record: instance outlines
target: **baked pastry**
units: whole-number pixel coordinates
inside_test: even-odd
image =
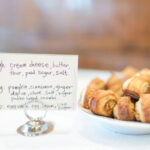
[[[117,77],[113,72],[112,74],[108,80],[106,84],[107,89],[110,90],[111,90],[115,93],[117,97],[121,97],[123,94],[122,87],[123,83],[121,79]]]
[[[116,105],[117,101],[117,99],[114,93],[110,90],[99,90],[97,91],[96,91],[90,102],[90,108],[91,112],[95,113],[96,114],[109,117],[112,116],[114,106]]]
[[[135,68],[130,66],[127,66],[121,73],[121,78],[124,82],[125,81],[130,78],[138,72],[138,69]]]
[[[140,72],[141,74],[145,74],[150,76],[150,69],[146,68],[142,69]]]
[[[141,77],[139,76],[135,76],[131,78],[126,81],[125,82],[123,85],[123,89],[124,95],[129,96],[130,96],[135,99],[139,99],[140,95],[141,94],[146,93],[150,93],[150,83]]]
[[[138,102],[136,102],[135,111],[136,120],[144,122],[150,123],[150,94],[144,94],[140,95],[140,98]]]
[[[89,84],[86,90],[83,102],[83,107],[88,109],[89,107],[89,102],[95,92],[100,89],[104,89],[105,88],[105,84],[104,81],[98,78],[96,78],[92,80]]]
[[[114,117],[118,119],[118,120],[122,120],[131,121],[135,120],[134,109],[134,102],[133,104],[130,97],[120,97],[117,102],[117,105],[114,107],[113,112]]]
[[[143,69],[138,73],[137,72],[136,76],[140,76],[141,77],[150,83],[150,69],[145,68]]]

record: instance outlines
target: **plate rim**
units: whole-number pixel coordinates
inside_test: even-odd
[[[145,128],[143,129],[147,128],[150,128],[150,123],[147,123],[135,121],[130,121],[120,120],[113,118],[103,116],[99,115],[97,115],[91,112],[90,110],[83,107],[81,102],[83,97],[84,96],[82,92],[81,93],[78,103],[78,107],[80,111],[88,116],[88,117],[96,119],[100,121],[102,121],[106,123],[112,124],[116,124],[120,126],[130,127],[134,127]]]

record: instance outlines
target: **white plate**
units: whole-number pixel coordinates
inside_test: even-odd
[[[113,131],[124,134],[150,134],[150,124],[146,123],[131,121],[123,121],[111,118],[100,116],[96,115],[92,113],[88,110],[83,108],[84,107],[79,106],[79,112],[82,116],[83,117],[87,120],[88,123],[88,119],[90,119],[89,124],[92,118],[92,124],[93,122],[98,123],[104,127]],[[101,127],[100,125],[99,127]]]
[[[83,91],[83,95],[81,95],[79,103],[79,115],[83,115],[81,116],[85,118],[88,123],[91,123],[91,119],[93,124],[94,121],[97,125],[98,122],[101,126],[98,127],[101,127],[102,126],[113,131],[118,132],[124,134],[150,134],[150,125],[149,123],[145,123],[134,121],[123,121],[111,118],[106,117],[93,114],[90,110],[86,109],[81,106],[81,102],[83,101],[84,93]]]

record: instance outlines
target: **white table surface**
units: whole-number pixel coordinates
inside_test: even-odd
[[[35,137],[26,137],[19,135],[16,131],[17,127],[25,123],[27,120],[24,115],[23,111],[20,110],[16,111],[1,111],[0,114],[1,121],[0,122],[0,150],[52,150],[93,150],[121,150],[119,149],[128,150],[150,150],[150,135],[125,135],[113,132],[105,129],[99,124],[95,124],[92,121],[86,122],[82,116],[77,111],[57,112],[51,112],[49,111],[45,119],[47,121],[53,121],[55,125],[54,131],[46,135]],[[81,90],[87,83],[90,79],[96,76],[103,76],[106,78],[110,75],[107,73],[103,74],[102,72],[100,75],[98,71],[93,71],[79,70],[78,89],[78,95]],[[96,127],[99,126],[99,129]]]

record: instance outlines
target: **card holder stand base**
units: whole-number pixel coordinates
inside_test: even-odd
[[[47,110],[45,106],[42,102],[38,101],[28,101],[24,106],[24,112],[25,116],[29,119],[29,121],[25,123],[26,124],[20,126],[17,130],[17,134],[18,133],[25,136],[37,136],[51,132],[53,130],[54,126],[52,122],[47,122],[43,121],[43,118],[46,116]],[[33,117],[33,116],[30,111],[28,113],[28,110],[32,110],[27,108],[33,108],[30,106],[40,106],[40,109],[42,109],[44,113],[43,114],[43,115],[37,117]]]
[[[54,127],[52,123],[51,122],[39,121],[28,121],[28,122],[18,128],[17,131],[19,134],[26,136],[36,136],[48,133],[52,131]]]

